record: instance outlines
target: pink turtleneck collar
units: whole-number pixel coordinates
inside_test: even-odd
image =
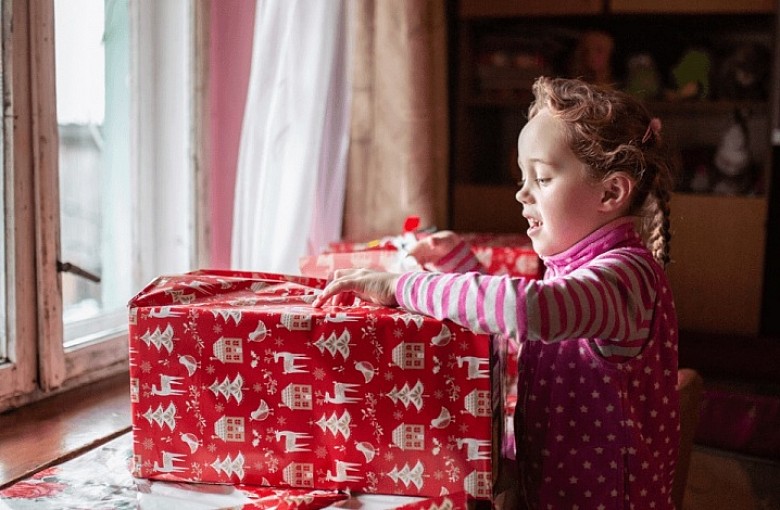
[[[597,256],[620,245],[629,246],[642,246],[642,241],[634,226],[634,218],[630,216],[624,216],[609,222],[591,233],[564,251],[551,256],[541,257],[545,265],[552,275],[567,273],[592,260]]]

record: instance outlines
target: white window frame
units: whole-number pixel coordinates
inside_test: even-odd
[[[72,387],[127,370],[128,343],[126,326],[72,347],[63,346],[61,276],[56,269],[59,247],[58,133],[56,116],[53,21],[53,0],[1,0],[4,11],[4,31],[13,26],[11,45],[2,45],[13,66],[4,73],[11,96],[6,95],[4,118],[7,147],[13,147],[4,154],[6,169],[6,203],[11,214],[6,226],[7,333],[9,340],[9,362],[0,365],[0,411]],[[197,0],[129,0],[131,27],[132,162],[133,232],[133,283],[138,290],[157,275],[184,272],[209,259],[201,249],[208,245],[206,227],[199,219],[206,216],[204,167],[205,155],[202,98],[206,81],[202,72],[208,53],[202,32],[208,12]]]

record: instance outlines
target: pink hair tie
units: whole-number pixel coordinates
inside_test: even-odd
[[[646,143],[650,138],[651,134],[658,138],[662,126],[660,118],[654,117],[650,121],[646,130],[641,140],[641,143]]]

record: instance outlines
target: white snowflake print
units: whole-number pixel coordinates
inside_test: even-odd
[[[378,489],[379,478],[377,474],[373,472],[366,472],[366,481],[367,485],[364,488],[365,492],[370,493],[375,493]]]
[[[314,378],[319,381],[323,380],[326,376],[327,374],[325,370],[321,367],[317,367],[314,371],[313,374]]]
[[[448,478],[448,482],[454,483],[461,479],[461,469],[453,459],[449,457],[445,457],[445,461],[446,471]]]

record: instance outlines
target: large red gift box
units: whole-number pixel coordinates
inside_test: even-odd
[[[356,492],[430,496],[466,491],[473,499],[491,498],[492,427],[489,338],[454,325],[397,309],[367,304],[345,307],[312,308],[311,301],[326,281],[303,277],[221,271],[204,271],[157,278],[130,301],[130,367],[135,476],[152,479],[322,489],[347,489]]]

